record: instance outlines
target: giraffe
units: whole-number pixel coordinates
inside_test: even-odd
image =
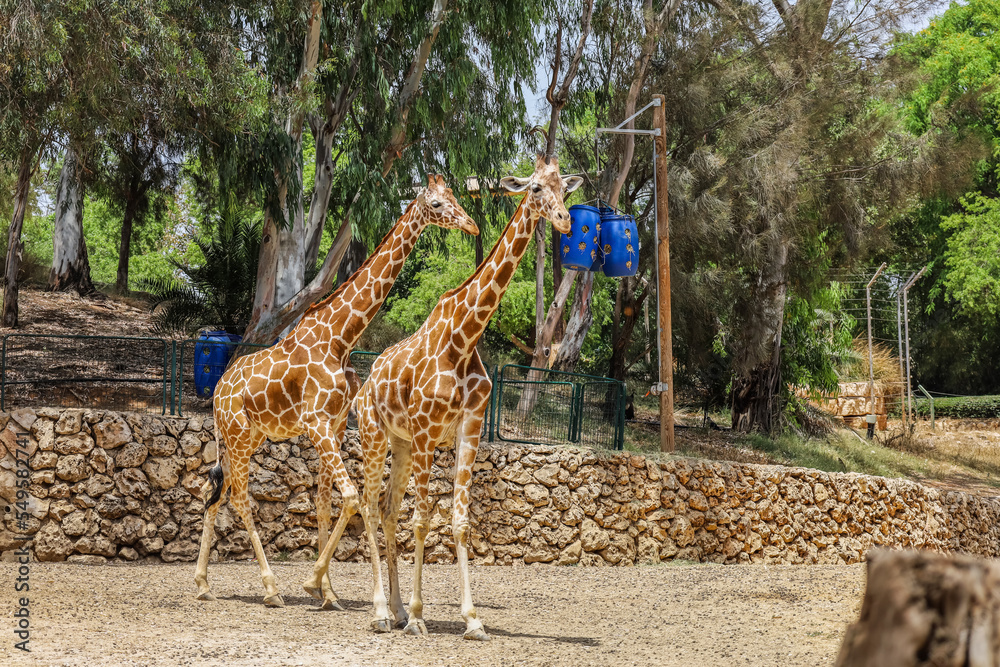
[[[215,600],[207,580],[207,566],[216,515],[226,488],[232,488],[230,500],[248,531],[266,592],[264,603],[269,606],[283,605],[253,521],[248,495],[249,461],[265,438],[286,439],[305,432],[318,451],[320,460],[316,500],[320,549],[328,542],[333,482],[343,496],[343,510],[333,530],[333,543],[338,540],[358,502],[358,492],[349,478],[340,453],[347,413],[361,382],[349,362],[349,353],[382,304],[423,229],[430,224],[478,235],[478,227],[458,203],[441,175],[428,175],[428,186],[419,193],[370,257],[334,294],[311,307],[288,335],[273,347],[238,358],[222,376],[215,390],[214,405],[216,440],[219,444],[218,460],[201,492],[207,503],[195,580],[200,600]],[[328,577],[310,593],[323,601],[323,609],[341,608]]]
[[[408,634],[425,635],[427,631],[422,616],[422,564],[431,508],[428,496],[430,471],[436,446],[453,438],[457,439],[452,526],[460,573],[461,614],[466,623],[465,639],[489,640],[473,604],[468,566],[469,518],[469,490],[482,426],[492,385],[475,346],[509,285],[540,218],[551,220],[555,229],[564,233],[570,230],[570,217],[564,204],[564,193],[573,192],[582,182],[582,177],[561,178],[556,159],[539,156],[531,178],[504,178],[501,184],[511,192],[528,192],[489,256],[463,285],[444,294],[424,324],[409,338],[389,348],[377,359],[355,402],[364,461],[364,497],[360,510],[367,530],[373,570],[374,631],[389,632],[390,619],[383,587],[376,536],[378,520],[375,513],[384,465],[390,444],[392,453],[389,485],[383,511],[392,611],[396,624]],[[398,580],[396,533],[398,511],[412,469],[415,478],[416,502],[413,529],[416,543],[414,581],[408,616],[402,603]],[[316,586],[336,545],[330,540],[320,555],[308,586]]]

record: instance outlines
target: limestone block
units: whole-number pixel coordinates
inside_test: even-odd
[[[187,540],[176,540],[167,544],[163,547],[160,555],[164,562],[191,561],[195,560],[197,557],[199,546],[198,542]]]
[[[151,485],[155,488],[165,490],[174,488],[177,484],[179,480],[179,473],[181,469],[181,463],[175,458],[157,458],[148,458],[142,465],[142,469],[145,473]]]
[[[35,536],[33,542],[35,556],[41,562],[63,561],[72,553],[74,546],[58,524],[52,521],[48,521],[41,528]]]
[[[95,439],[98,447],[105,449],[114,449],[126,444],[132,440],[132,432],[127,422],[119,416],[110,416],[94,426],[93,430]]]
[[[76,482],[85,478],[89,473],[89,466],[87,465],[86,458],[81,454],[72,454],[70,455],[61,457],[57,462],[55,475],[60,479],[70,482]]]
[[[119,468],[129,468],[138,467],[147,459],[149,449],[143,444],[136,442],[132,442],[125,445],[115,458],[115,466]]]
[[[80,432],[82,426],[83,410],[64,410],[54,425],[54,432],[61,435],[75,434]]]
[[[584,551],[598,551],[607,548],[610,544],[610,537],[608,531],[601,528],[592,519],[584,519],[580,528],[581,542]]]

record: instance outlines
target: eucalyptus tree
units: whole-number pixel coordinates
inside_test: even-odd
[[[70,3],[54,3],[23,0],[0,3],[0,25],[9,26],[0,37],[0,90],[0,150],[3,158],[17,164],[18,176],[15,199],[24,202],[31,175],[43,150],[51,149],[55,140],[65,141],[78,156],[87,153],[79,147],[91,147],[102,130],[133,127],[145,114],[182,105],[187,109],[174,127],[191,126],[222,113],[237,121],[255,110],[246,93],[260,84],[248,71],[232,39],[232,3],[212,2],[135,0],[113,4],[92,0]],[[17,325],[17,275],[22,249],[20,237],[25,207],[16,205],[8,237],[3,322],[7,326]],[[83,245],[71,243],[69,254]]]
[[[259,193],[267,211],[253,318],[246,334],[249,341],[271,340],[333,286],[339,264],[353,237],[372,245],[398,215],[400,201],[411,197],[414,185],[427,171],[446,171],[460,190],[467,175],[494,176],[501,165],[512,161],[517,139],[523,132],[524,105],[520,83],[531,74],[539,48],[535,27],[541,19],[544,0],[525,3],[503,2],[487,5],[469,1],[425,0],[412,3],[312,3],[304,14],[278,4],[268,17],[260,17],[248,33],[263,36],[249,46],[254,58],[266,69],[272,86],[271,120],[266,131],[221,161],[241,165],[242,184]],[[301,134],[308,125],[317,148],[315,184],[311,194],[302,188]],[[331,249],[322,260],[315,278],[304,285],[305,259],[317,259],[322,227],[332,221],[341,223]]]

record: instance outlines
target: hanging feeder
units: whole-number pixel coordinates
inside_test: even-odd
[[[603,260],[603,272],[610,277],[628,277],[636,275],[638,268],[638,261],[639,243],[637,226],[634,216],[620,214],[609,208],[602,208],[600,243]]]
[[[571,219],[571,229],[569,233],[561,235],[560,242],[561,261],[564,268],[581,271],[589,271],[600,260],[600,238],[602,223],[601,212],[597,207],[586,205],[575,205],[569,208]]]

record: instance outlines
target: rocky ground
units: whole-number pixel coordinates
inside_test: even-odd
[[[456,566],[430,565],[424,570],[425,616],[430,636],[424,639],[405,636],[399,631],[380,636],[369,631],[371,570],[366,563],[334,563],[334,586],[348,608],[342,612],[320,612],[298,587],[311,565],[278,562],[273,568],[287,606],[282,609],[265,608],[255,562],[212,564],[208,576],[219,599],[212,603],[194,601],[193,564],[133,564],[96,567],[63,563],[30,565],[31,655],[16,650],[10,628],[0,633],[0,665],[477,665],[592,665],[805,666],[832,665],[847,624],[856,620],[864,587],[864,566],[729,566],[682,564],[623,568],[591,567],[473,567],[473,597],[493,641],[483,644],[463,640]],[[0,562],[0,604],[9,610],[14,599],[15,565]],[[403,566],[403,591],[410,591],[411,566]]]

